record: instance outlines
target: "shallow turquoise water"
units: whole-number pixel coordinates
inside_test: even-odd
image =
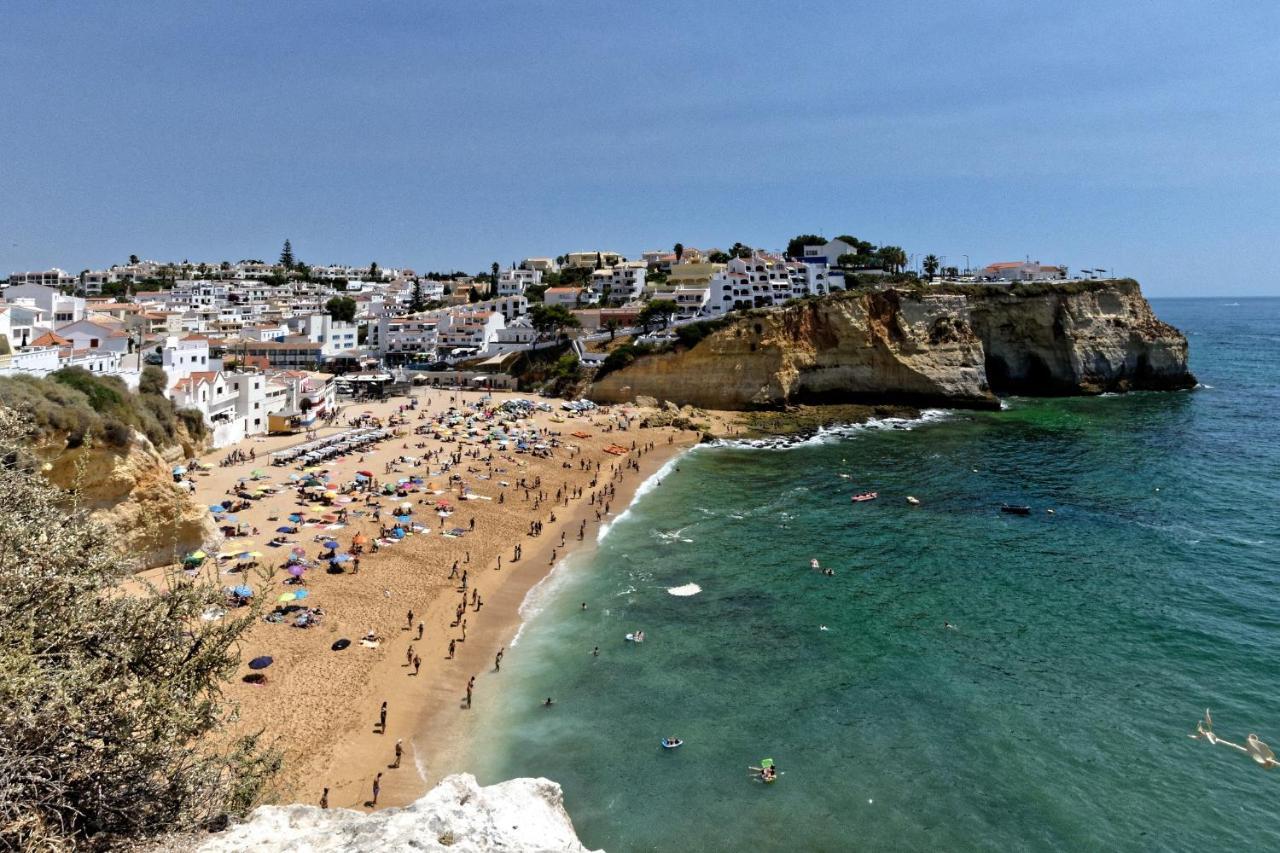
[[[535,612],[504,662],[502,694],[480,709],[485,736],[476,757],[481,782],[535,774],[559,780],[583,842],[611,850],[1280,850],[1279,773],[1267,774],[1237,753],[1186,738],[1205,706],[1213,708],[1219,734],[1238,741],[1253,730],[1280,749],[1280,581],[1275,570],[1280,479],[1280,300],[1157,300],[1159,316],[1187,331],[1201,388],[1193,392],[1063,400],[1012,400],[1002,413],[956,412],[900,428],[862,429],[787,449],[701,448],[684,457],[608,531],[597,554],[562,567],[531,603]],[[786,773],[771,787],[751,781],[745,769],[767,755]],[[1035,507],[1028,519],[999,514],[1002,500]],[[665,734],[681,735],[687,746],[670,753],[657,748]],[[704,592],[682,599],[665,590],[691,581]],[[811,556],[838,570],[834,579],[808,571]],[[882,499],[854,507],[849,495],[878,489]],[[636,627],[648,634],[640,647],[622,639]]]

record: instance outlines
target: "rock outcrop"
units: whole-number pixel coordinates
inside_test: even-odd
[[[1195,383],[1187,368],[1187,341],[1177,330],[1156,319],[1135,281],[1024,287],[977,287],[948,292],[889,289],[838,293],[775,310],[750,312],[688,349],[645,356],[593,383],[587,395],[599,402],[623,402],[646,396],[679,404],[731,410],[769,408],[793,404],[866,402],[935,406],[992,408],[998,406],[997,392],[1039,395],[1086,394],[1117,390],[1188,388]]]
[[[266,806],[256,809],[246,822],[217,835],[200,846],[201,853],[237,853],[248,850],[270,853],[274,851],[314,851],[318,853],[368,853],[406,850],[478,853],[497,850],[525,853],[540,851],[589,852],[579,841],[563,804],[561,786],[547,779],[517,779],[481,788],[471,774],[451,775],[410,806],[365,813],[347,809],[323,810],[314,806]]]
[[[183,458],[183,448],[176,446],[163,455],[141,434],[135,433],[133,440],[127,448],[85,445],[67,450],[62,443],[36,448],[36,453],[48,462],[45,477],[59,487],[75,491],[80,506],[89,510],[93,519],[111,528],[118,534],[123,554],[136,561],[139,569],[176,562],[185,554],[212,540],[217,533],[206,508],[198,505],[189,493],[174,483],[171,468]]]

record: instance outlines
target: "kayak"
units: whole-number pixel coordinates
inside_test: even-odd
[[[869,492],[852,496],[851,502],[864,502],[873,500],[878,498],[878,492]]]
[[[1004,503],[1001,507],[1001,513],[1020,515],[1029,515],[1031,511],[1030,506],[1009,505]]]

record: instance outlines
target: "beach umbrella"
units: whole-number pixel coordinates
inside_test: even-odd
[[[196,550],[187,556],[186,560],[191,561],[199,561],[205,559],[207,555],[203,550]]]
[[[302,515],[297,513],[293,513],[288,516],[289,520],[296,523],[302,521],[303,519]]]
[[[232,593],[241,597],[252,597],[254,593],[252,589],[246,585],[240,585],[232,588]]]
[[[224,507],[223,504],[218,504],[214,505],[210,505],[209,510],[214,513],[220,513],[224,511]]]
[[[301,600],[309,597],[309,590],[305,589],[299,589],[294,592],[295,600]]]
[[[352,560],[352,556],[347,553],[336,554],[333,559],[337,562],[348,562]]]
[[[362,533],[357,533],[352,540],[354,545],[362,545],[367,544],[368,540],[366,536]]]
[[[263,558],[263,553],[259,551],[251,551],[248,556],[255,558]]]
[[[295,593],[289,592],[290,593],[285,593],[278,596],[277,601],[283,603],[293,601],[296,597]]]
[[[277,533],[289,533],[293,532],[293,528],[288,526],[281,526],[275,529]]]
[[[259,656],[250,661],[248,665],[250,669],[258,670],[265,669],[273,663],[273,658],[269,656]]]
[[[289,567],[288,572],[292,577],[301,577],[306,569],[302,566],[296,564]]]
[[[228,514],[223,517],[223,521],[232,522],[237,521],[237,516],[233,514]]]
[[[255,477],[255,478],[264,476],[263,472],[259,469],[254,469],[251,473],[251,477]]]
[[[295,545],[290,551],[295,554],[301,555],[305,554],[305,549],[300,545]]]
[[[361,470],[356,472],[358,476],[362,476],[367,478],[371,478],[374,476],[372,472],[367,470]]]
[[[177,476],[181,476],[187,473],[187,469],[182,466],[175,466],[172,470],[173,475]]]
[[[246,560],[251,558],[251,552],[242,552],[237,555],[237,559]]]
[[[328,540],[323,543],[323,547],[330,550],[335,550],[340,546],[338,542],[334,540]]]

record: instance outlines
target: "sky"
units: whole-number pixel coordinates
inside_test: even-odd
[[[275,259],[286,236],[304,261],[475,272],[528,257],[607,249],[629,255],[673,246],[783,248],[796,233],[847,234],[962,266],[1026,258],[1137,277],[1151,296],[1280,295],[1280,282],[1264,272],[1280,240],[1280,3],[1164,0],[807,2],[591,0],[360,2],[75,2],[7,0],[0,7],[0,271],[100,268],[134,255],[159,260]]]

